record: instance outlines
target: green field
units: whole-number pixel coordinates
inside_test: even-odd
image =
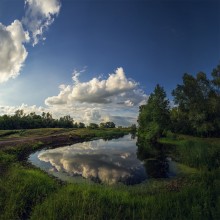
[[[59,220],[64,219],[160,219],[219,219],[220,213],[220,171],[219,167],[220,159],[220,139],[207,139],[195,138],[188,136],[178,136],[176,137],[168,137],[160,140],[160,142],[170,144],[170,155],[178,162],[179,172],[176,178],[155,180],[152,179],[145,183],[132,186],[118,185],[112,186],[93,184],[64,183],[25,162],[25,160],[19,160],[25,154],[45,146],[43,142],[38,141],[28,144],[20,144],[12,147],[8,146],[0,150],[0,219],[55,219]],[[79,137],[86,140],[94,138],[109,138],[119,136],[130,131],[125,129],[108,129],[104,130],[80,129],[34,129],[32,130],[19,130],[13,133],[12,131],[0,131],[0,136],[1,140],[24,137],[26,138],[35,137],[41,135],[45,136],[54,135],[64,135],[67,137]]]
[[[101,137],[105,138],[123,135],[125,133],[130,131],[130,129],[128,128],[117,128],[111,129],[113,128],[101,129],[92,129],[84,128],[80,129],[74,128],[41,128],[37,129],[17,130],[0,130],[0,141],[6,140],[10,140],[20,138],[33,138],[40,137],[55,136],[59,136],[63,135],[67,137],[72,137],[70,136],[86,138]]]

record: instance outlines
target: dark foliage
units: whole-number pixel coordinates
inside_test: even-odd
[[[115,128],[115,123],[113,122],[104,122],[106,123],[102,122],[104,123],[100,123],[100,128]]]
[[[49,112],[47,113],[43,112],[42,115],[38,115],[34,112],[33,112],[29,114],[25,114],[23,110],[17,110],[14,115],[11,116],[7,115],[0,116],[0,130],[23,129],[46,128],[84,128],[86,124],[79,122],[81,123],[74,123],[73,119],[68,115],[60,118],[61,119],[54,119],[50,113]]]
[[[213,79],[208,79],[205,73],[199,72],[195,77],[188,74],[184,74],[183,79],[183,85],[177,85],[176,89],[173,90],[172,94],[174,97],[174,101],[177,106],[171,110],[172,128],[174,132],[187,134],[205,137],[219,136],[220,126],[220,65],[215,69],[213,70],[212,75]]]
[[[154,140],[160,137],[169,130],[175,133],[180,133],[203,137],[219,137],[220,133],[220,64],[212,71],[212,79],[208,79],[205,73],[199,72],[195,77],[186,73],[183,76],[183,83],[175,88],[172,93],[174,97],[174,102],[175,106],[171,108],[164,92],[163,88],[158,85],[156,86],[154,91],[150,96],[146,105],[140,106],[138,121],[139,128],[138,129],[138,134],[148,140]]]
[[[170,119],[169,102],[166,97],[166,94],[163,88],[159,85],[157,85],[154,91],[150,96],[146,105],[144,105],[140,106],[138,120],[139,127],[138,131],[138,135],[145,139],[150,141],[154,141],[158,138],[161,137],[164,132],[169,128],[170,124]]]

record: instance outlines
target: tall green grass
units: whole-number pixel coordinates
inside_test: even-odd
[[[130,190],[129,186],[127,190],[123,189],[115,189],[104,186],[78,185],[69,185],[61,189],[46,199],[43,203],[36,206],[31,216],[31,220],[44,219],[52,219],[56,220],[67,219],[218,219],[218,213],[215,204],[216,200],[213,188],[209,186],[207,180],[201,176],[197,178],[201,181],[193,185],[187,185],[178,192],[163,191],[155,194],[147,194],[143,191],[142,195],[140,194],[133,195],[135,190]]]
[[[122,185],[112,186],[93,184],[65,184],[49,176],[42,171],[19,161],[20,155],[24,154],[32,149],[40,148],[42,143],[35,145],[24,145],[17,147],[8,148],[4,151],[0,151],[0,219],[5,220],[23,219],[44,220],[96,219],[153,219],[181,219],[208,219],[220,220],[220,179],[219,156],[219,142],[209,142],[196,139],[183,139],[177,142],[176,147],[172,147],[172,154],[189,170],[194,170],[188,175],[182,176],[167,180],[151,180],[139,185],[131,186],[126,186]],[[103,135],[104,131],[89,131],[85,130],[85,135],[91,135],[92,132],[96,132],[96,137]],[[72,131],[69,133],[77,132],[80,136],[83,131]],[[149,148],[152,152],[155,153],[153,149]]]
[[[4,178],[0,180],[0,193],[1,197],[0,204],[1,210],[0,219],[27,219],[35,205],[41,203],[46,197],[57,189],[58,184],[52,179],[45,174],[38,170],[32,169],[27,169],[15,163],[14,166],[9,168],[7,174]]]
[[[185,164],[193,167],[200,168],[204,168],[211,169],[219,167],[220,163],[220,151],[218,146],[215,146],[211,144],[197,140],[198,141],[187,140],[181,144],[176,147],[176,151],[178,159]]]

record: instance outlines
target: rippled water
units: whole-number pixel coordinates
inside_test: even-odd
[[[136,139],[132,139],[130,135],[127,135],[122,138],[106,141],[101,139],[88,142],[74,144],[70,146],[55,148],[57,149],[51,149],[38,151],[30,155],[28,160],[34,165],[63,180],[74,181],[81,181],[84,179],[95,182],[101,183],[114,184],[120,182],[127,184],[136,184],[146,180],[148,176],[147,173],[146,165],[150,163],[150,169],[156,169],[160,170],[162,164],[158,164],[156,159],[154,162],[143,162],[137,158],[137,152]],[[168,162],[164,165],[169,167]]]

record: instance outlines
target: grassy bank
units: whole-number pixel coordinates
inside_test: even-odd
[[[107,138],[111,138],[119,136],[130,132],[130,128],[113,128],[95,129],[81,128],[83,129],[70,128],[72,129],[56,128],[45,128],[41,129],[37,129],[17,130],[0,130],[0,141],[5,141],[22,139],[22,137],[25,141],[25,138],[31,139],[32,138],[39,138],[50,137],[50,136],[54,137],[65,136],[67,139],[73,137],[77,138],[77,137],[85,139],[89,138],[98,137]]]
[[[179,161],[182,173],[174,179],[166,180],[151,180],[145,183],[133,186],[122,186],[124,185],[111,186],[92,184],[69,184],[63,183],[49,176],[38,169],[23,163],[19,162],[19,156],[27,150],[41,148],[43,143],[37,143],[24,146],[8,147],[0,151],[0,219],[66,219],[171,219],[219,219],[220,195],[219,196],[220,181],[219,177],[220,171],[216,163],[207,163],[208,159],[211,160],[218,155],[220,140],[198,140],[207,144],[210,154],[206,154],[206,160],[202,154],[196,154],[192,153],[192,149],[185,152],[192,154],[195,160],[200,155],[199,163],[193,163],[192,157],[189,161],[184,152],[189,147],[184,145],[190,140],[193,144],[191,147],[195,146],[196,152],[198,151],[197,141],[189,137],[181,137],[181,139],[163,139],[162,142],[170,143],[175,141],[176,147],[172,153]],[[106,131],[101,131],[90,130],[79,131],[69,130],[67,135],[71,135],[75,132],[82,136],[85,134],[85,138],[98,137],[104,136],[110,138],[110,130]],[[112,131],[113,137],[119,131]],[[200,149],[204,149],[203,144]],[[214,159],[218,161],[219,157]]]
[[[174,148],[171,152],[171,156],[181,163],[194,168],[208,170],[214,170],[220,167],[220,139],[218,138],[205,138],[207,139],[201,138],[196,137],[181,135],[170,138],[164,138],[160,139],[160,143],[168,144],[173,145]]]

